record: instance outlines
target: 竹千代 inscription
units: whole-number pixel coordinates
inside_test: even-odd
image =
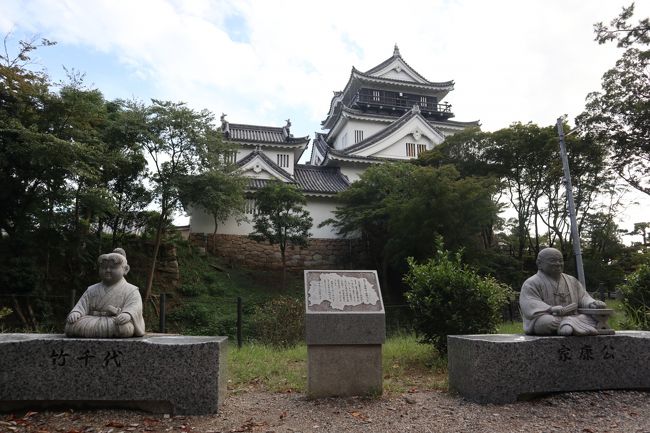
[[[337,310],[344,310],[345,306],[375,305],[379,302],[379,297],[373,285],[367,278],[346,276],[335,273],[321,273],[318,280],[313,280],[309,282],[308,296],[308,302],[309,306],[318,305],[326,301],[329,301],[331,308]]]

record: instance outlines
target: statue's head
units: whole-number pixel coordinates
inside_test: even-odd
[[[536,263],[539,270],[552,277],[558,278],[563,273],[563,257],[561,252],[554,248],[545,248],[539,252]]]
[[[125,251],[121,248],[117,248],[111,253],[100,255],[98,260],[99,266],[99,273],[103,283],[107,285],[111,285],[120,281],[128,272],[130,268],[127,262]]]

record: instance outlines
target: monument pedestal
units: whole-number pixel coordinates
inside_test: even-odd
[[[226,349],[227,337],[198,337],[163,335],[146,335],[140,338],[109,339],[71,338],[54,334],[0,334],[0,411],[11,411],[21,408],[33,408],[59,406],[68,407],[112,407],[133,408],[156,412],[194,415],[216,413],[225,398],[226,386]]]
[[[490,335],[460,335],[448,337],[448,364],[449,388],[469,400],[481,403],[508,403],[538,395],[559,392],[628,389],[650,390],[650,331],[617,331],[616,335],[605,335],[581,337],[509,335],[504,334]]]
[[[338,396],[352,396],[381,395],[383,387],[382,360],[382,345],[385,340],[385,314],[376,272],[372,271],[305,271],[306,321],[306,336],[308,355],[308,396],[314,398]]]
[[[313,398],[336,396],[381,395],[383,386],[382,365],[382,345],[308,345],[307,351],[308,359],[308,395]]]

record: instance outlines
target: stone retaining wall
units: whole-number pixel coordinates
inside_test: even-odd
[[[369,267],[364,242],[360,239],[310,239],[308,246],[302,248],[288,246],[286,252],[287,270],[300,271],[306,269],[348,269]],[[267,242],[257,242],[245,236],[220,234],[216,234],[216,239],[210,234],[192,233],[189,238],[194,245],[205,248],[211,254],[222,257],[232,264],[261,269],[281,269],[281,257],[278,245],[271,245]]]

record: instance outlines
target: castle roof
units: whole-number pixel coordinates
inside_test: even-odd
[[[342,175],[338,167],[313,166],[297,164],[294,169],[294,174],[293,176],[285,170],[280,167],[263,152],[258,150],[254,150],[244,158],[237,162],[238,167],[243,168],[257,158],[265,163],[268,169],[273,172],[274,179],[249,178],[248,188],[251,190],[261,189],[270,182],[279,180],[289,184],[293,184],[298,186],[302,192],[308,195],[332,195],[342,191],[348,188],[350,184],[346,177]]]
[[[392,56],[364,73],[353,66],[348,82],[343,91],[335,91],[330,103],[330,108],[326,119],[321,122],[324,128],[331,128],[336,118],[340,115],[341,107],[349,105],[352,95],[360,88],[364,86],[371,86],[375,88],[391,89],[397,91],[415,91],[420,94],[436,96],[441,101],[446,94],[454,88],[454,81],[434,82],[428,80],[416,71],[401,57],[399,50],[396,45]]]
[[[258,125],[236,124],[227,122],[224,120],[220,129],[228,141],[246,144],[278,145],[285,146],[305,146],[309,141],[309,136],[301,137],[295,137],[291,134],[289,129],[290,123],[286,126],[282,127],[262,126]]]
[[[350,183],[346,177],[341,174],[339,167],[312,166],[310,165],[295,165],[295,179],[298,184],[305,193],[313,193],[334,194],[345,190],[349,187]]]

